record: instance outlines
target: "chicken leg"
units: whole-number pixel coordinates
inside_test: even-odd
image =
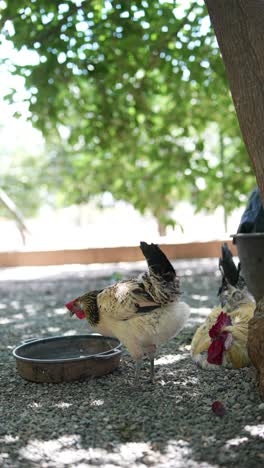
[[[156,350],[156,346],[155,345],[152,345],[148,346],[144,354],[147,356],[150,362],[150,382],[153,383],[154,381],[154,362]],[[138,386],[139,382],[139,377],[142,363],[142,359],[138,359],[136,362],[135,382],[135,386]]]
[[[150,356],[149,354],[150,364],[150,379],[151,383],[154,383],[154,362],[155,356],[156,355],[152,354]]]

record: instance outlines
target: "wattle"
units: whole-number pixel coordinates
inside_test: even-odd
[[[219,338],[214,340],[211,344],[208,349],[208,355],[207,359],[208,363],[212,364],[221,365],[223,361],[224,345],[224,341],[223,341],[220,336]]]
[[[75,315],[80,319],[84,319],[85,318],[85,314],[82,310],[78,309],[80,310],[75,311]]]

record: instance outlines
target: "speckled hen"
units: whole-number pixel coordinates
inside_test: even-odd
[[[183,328],[190,314],[190,310],[187,304],[180,301],[180,294],[179,278],[166,256],[157,245],[141,242],[140,247],[147,261],[149,270],[136,278],[120,281],[102,290],[92,291],[86,293],[66,304],[71,313],[81,319],[86,318],[91,326],[92,330],[103,335],[115,336],[122,342],[136,362],[136,384],[138,383],[140,368],[142,360],[145,355],[149,357],[151,364],[151,379],[154,379],[154,358],[157,347],[176,336]]]

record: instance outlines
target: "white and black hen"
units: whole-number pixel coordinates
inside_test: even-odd
[[[158,245],[141,242],[140,247],[148,265],[148,272],[141,274],[136,278],[120,281],[102,290],[88,292],[66,304],[71,313],[81,319],[86,318],[93,330],[103,335],[114,336],[122,342],[136,362],[136,384],[138,382],[141,363],[144,356],[148,356],[151,363],[151,379],[154,379],[154,357],[158,346],[166,342],[178,334],[184,326],[189,316],[190,312],[188,305],[180,301],[180,292],[179,279],[172,265]]]

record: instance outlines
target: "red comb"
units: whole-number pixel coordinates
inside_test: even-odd
[[[67,308],[71,313],[76,315],[79,319],[83,319],[85,318],[85,314],[81,307],[76,305],[75,301],[77,300],[75,299],[71,301],[65,304],[65,305]]]
[[[220,334],[221,334],[223,328],[226,326],[232,325],[232,322],[230,316],[222,311],[219,315],[215,323],[211,328],[209,331],[209,335],[211,338],[215,338]]]
[[[65,304],[65,305],[69,311],[73,311],[71,310],[74,308],[74,304],[75,300],[71,301]]]

